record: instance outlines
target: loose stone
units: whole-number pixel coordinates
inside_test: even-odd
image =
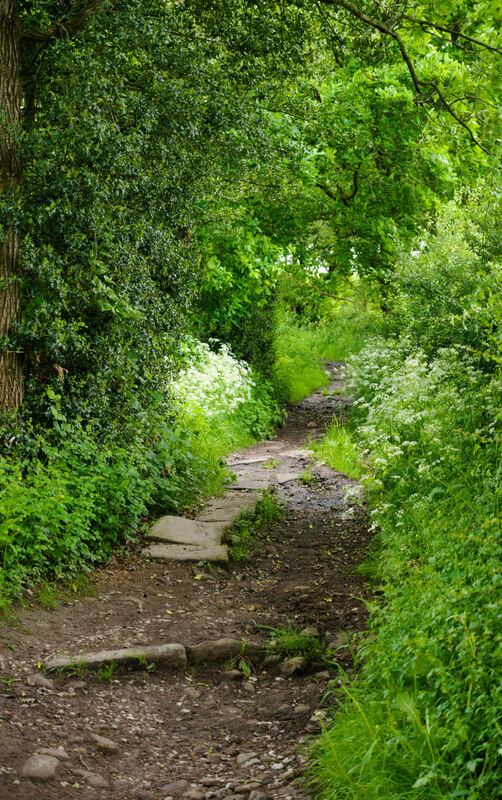
[[[309,713],[311,709],[308,705],[304,704],[298,704],[293,709],[295,714],[302,714]]]
[[[222,672],[220,678],[221,682],[229,682],[240,681],[244,679],[244,674],[238,670],[227,670]]]
[[[86,782],[90,786],[94,788],[105,789],[109,787],[108,781],[101,775],[87,770],[75,769],[75,774],[80,775]]]
[[[248,762],[252,759],[256,758],[258,753],[254,752],[242,752],[244,753],[239,753],[236,758],[236,764],[241,765]]]
[[[70,757],[65,751],[62,747],[58,748],[42,748],[37,751],[37,754],[51,756],[60,760],[68,760]]]
[[[56,771],[60,763],[58,759],[50,755],[36,754],[26,760],[21,770],[21,776],[36,781],[44,781],[54,777]]]
[[[308,661],[305,657],[301,656],[297,656],[285,660],[280,667],[281,675],[285,677],[291,677],[296,674],[302,673],[307,669],[308,665]]]
[[[185,796],[190,800],[204,800],[205,796],[205,792],[197,789],[192,789],[187,792]]]
[[[242,794],[251,793],[252,791],[260,788],[260,784],[257,782],[248,782],[250,783],[239,785],[234,788],[235,793]]]
[[[163,786],[162,785],[161,791],[170,795],[181,795],[181,793],[184,793],[188,785],[188,781],[184,780],[177,780],[179,781],[174,781]]]
[[[100,751],[106,754],[116,754],[119,750],[119,746],[112,740],[106,737],[96,734],[92,733],[91,737],[97,746]]]
[[[307,626],[301,631],[301,635],[312,637],[316,637],[315,638],[319,637],[319,630],[314,626]]]
[[[44,687],[42,688],[54,689],[54,682],[46,677],[43,673],[39,672],[37,673],[33,673],[27,676],[26,682],[29,686]]]
[[[318,680],[330,680],[332,677],[331,673],[327,670],[324,670],[317,672],[312,676]]]

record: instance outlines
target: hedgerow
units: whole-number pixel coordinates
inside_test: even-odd
[[[500,675],[502,644],[502,542],[500,522],[501,479],[502,373],[494,363],[495,347],[483,307],[476,316],[476,304],[467,302],[480,288],[472,278],[477,264],[476,254],[458,228],[453,235],[466,256],[461,263],[451,247],[449,263],[445,261],[453,233],[450,223],[437,231],[437,239],[412,257],[415,281],[401,286],[397,315],[391,319],[391,338],[374,337],[350,362],[348,383],[355,400],[353,423],[366,475],[362,477],[376,541],[365,571],[379,582],[383,597],[370,603],[370,636],[361,654],[363,666],[357,681],[339,692],[346,700],[316,752],[317,764],[313,770],[323,783],[322,797],[448,800],[461,797],[479,800],[498,795],[502,774],[502,698]],[[469,325],[449,316],[462,288],[462,305],[468,309]],[[431,289],[436,292],[437,303],[420,315],[414,313]],[[480,284],[485,287],[496,280],[498,269],[482,267]],[[449,282],[442,278],[451,270],[455,277]],[[409,258],[401,273],[409,275]]]

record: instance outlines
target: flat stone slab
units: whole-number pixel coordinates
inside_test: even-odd
[[[276,479],[279,484],[283,484],[298,479],[303,472],[304,471],[290,471],[288,472],[278,472],[276,475]]]
[[[73,655],[66,653],[49,658],[44,665],[46,670],[53,671],[80,665],[85,668],[96,669],[106,664],[113,662],[118,665],[131,664],[136,666],[143,661],[157,663],[177,671],[183,671],[187,662],[187,654],[184,646],[178,643],[161,645],[141,646],[130,648],[92,652],[84,652]]]
[[[284,457],[297,458],[308,458],[314,455],[314,451],[310,449],[294,449],[290,450],[286,450],[280,454]]]
[[[252,657],[266,653],[266,645],[256,642],[252,642],[240,639],[223,638],[218,640],[208,640],[187,648],[188,663],[213,663],[241,655]]]
[[[179,561],[183,562],[192,561],[208,561],[228,563],[228,549],[226,545],[199,546],[195,545],[169,544],[153,544],[142,550],[143,557],[157,561]]]
[[[237,482],[228,487],[229,489],[234,490],[265,490],[269,488],[270,484],[270,479],[255,479],[243,477],[237,479]]]
[[[214,500],[205,507],[197,517],[198,520],[209,522],[233,522],[241,516],[245,512],[249,512],[254,513],[257,502],[257,495],[247,494],[240,497],[226,497]]]
[[[211,546],[220,544],[224,532],[229,525],[224,522],[209,522],[198,520],[193,520],[175,516],[166,515],[160,518],[152,527],[146,538],[187,545]]]
[[[273,460],[273,454],[268,455],[264,457],[264,456],[254,458],[250,458],[241,460],[229,460],[228,462],[232,467],[236,467],[242,465],[248,465],[266,463]]]

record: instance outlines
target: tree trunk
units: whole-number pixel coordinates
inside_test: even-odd
[[[21,183],[22,173],[17,139],[20,128],[20,98],[19,47],[20,29],[18,0],[0,0],[0,196],[12,203],[13,208],[17,205]],[[19,237],[14,227],[11,225],[2,231],[3,238],[0,242],[0,337],[9,337],[21,317],[21,295],[19,277]],[[0,350],[0,411],[19,409],[23,399],[23,375],[21,354],[13,352],[9,343],[7,350]]]

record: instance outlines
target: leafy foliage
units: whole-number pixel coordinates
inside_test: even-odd
[[[436,236],[427,237],[422,248],[402,260],[390,340],[376,337],[351,359],[350,384],[356,398],[357,440],[372,469],[363,477],[377,544],[370,563],[373,576],[382,583],[383,601],[371,605],[370,637],[363,651],[364,668],[360,683],[345,691],[346,703],[317,751],[318,769],[325,787],[323,796],[417,798],[487,797],[497,793],[500,780],[499,740],[502,705],[496,677],[502,637],[499,590],[502,555],[500,544],[500,409],[502,405],[502,382],[493,332],[494,317],[474,302],[478,287],[492,286],[498,278],[498,265],[481,264],[472,247],[478,237],[470,219],[450,205],[440,219]],[[430,312],[420,311],[428,297]]]

